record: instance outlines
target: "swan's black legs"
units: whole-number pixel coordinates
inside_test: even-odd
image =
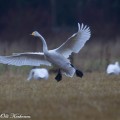
[[[83,72],[77,69],[71,64],[72,67],[75,68],[76,71],[75,72],[77,77],[81,77],[82,79],[83,75]],[[55,78],[58,82],[62,80],[62,74],[60,70],[59,68],[58,73]]]
[[[83,72],[77,69],[71,64],[71,66],[75,68],[76,72],[75,70],[76,74],[77,75],[75,76],[80,77],[82,78],[83,76]]]
[[[76,75],[77,77],[81,77],[82,79],[83,75],[83,74],[80,70],[76,69]]]
[[[60,70],[59,68],[57,76],[55,78],[58,82],[62,80],[62,75]]]

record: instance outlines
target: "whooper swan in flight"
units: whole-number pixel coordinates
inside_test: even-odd
[[[77,76],[82,77],[83,75],[83,73],[79,70],[76,69],[71,63],[69,59],[68,59],[72,52],[74,53],[78,53],[82,48],[86,42],[90,38],[91,34],[90,28],[85,25],[85,27],[82,23],[81,26],[78,22],[78,32],[74,34],[69,38],[68,38],[66,42],[64,42],[61,46],[57,48],[52,50],[48,50],[47,44],[44,38],[36,31],[35,31],[30,35],[32,35],[41,39],[43,46],[43,52],[34,52],[16,53],[12,54],[14,55],[8,56],[0,56],[0,63],[11,65],[20,66],[27,65],[32,66],[36,66],[45,65],[50,66],[52,65],[57,67],[58,69],[58,73],[56,77],[54,78],[58,81],[60,81],[62,78],[62,74],[63,72],[66,76],[73,77],[74,74],[76,73]]]

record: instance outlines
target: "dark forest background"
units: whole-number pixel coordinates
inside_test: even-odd
[[[50,31],[54,32],[55,28],[66,27],[72,27],[76,26],[78,22],[87,24],[87,25],[91,27],[92,30],[95,35],[102,36],[100,35],[109,36],[107,37],[112,36],[119,34],[120,22],[120,1],[118,0],[67,0],[0,0],[0,35],[4,37],[8,36],[13,38],[8,40],[14,40],[16,36],[20,35],[20,36],[25,34],[30,33],[34,30],[39,30],[48,33],[47,31]]]

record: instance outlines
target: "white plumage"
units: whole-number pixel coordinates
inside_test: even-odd
[[[0,63],[11,65],[22,66],[22,65],[39,66],[43,64],[44,65],[50,66],[53,65],[57,67],[59,69],[66,75],[72,77],[74,74],[76,70],[73,65],[72,66],[68,58],[71,54],[72,52],[74,53],[78,53],[82,48],[86,42],[90,38],[91,34],[89,27],[83,25],[82,23],[81,27],[79,23],[78,24],[78,32],[74,34],[69,38],[68,38],[66,42],[64,42],[61,46],[57,48],[52,50],[48,50],[47,44],[44,38],[36,31],[34,31],[31,35],[38,37],[41,39],[43,46],[43,52],[35,52],[17,53],[12,54],[14,55],[8,56],[0,56]],[[82,77],[83,73],[81,76]]]
[[[109,64],[106,71],[108,75],[109,74],[113,74],[118,75],[120,74],[120,67],[119,62],[115,62],[115,64]]]
[[[49,76],[48,70],[44,68],[35,68],[31,69],[31,70],[27,79],[27,80],[31,80],[32,78],[36,80],[40,80],[43,79],[48,80]]]

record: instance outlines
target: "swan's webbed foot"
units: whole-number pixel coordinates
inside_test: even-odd
[[[58,82],[62,80],[62,75],[60,69],[59,70],[57,76],[55,78]]]
[[[83,72],[77,69],[71,64],[72,67],[75,68],[76,71],[75,72],[77,77],[81,77],[82,79],[83,75]]]
[[[77,77],[81,77],[82,79],[83,75],[83,74],[80,70],[76,69],[76,75]]]

